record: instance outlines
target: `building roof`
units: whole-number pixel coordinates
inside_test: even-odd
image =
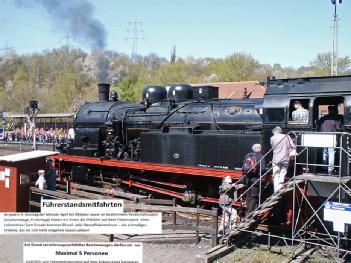
[[[21,161],[29,160],[37,158],[49,156],[58,154],[58,152],[50,151],[38,150],[36,151],[24,152],[10,155],[2,156],[0,156],[0,162],[4,161],[5,162],[9,162],[13,163]]]
[[[266,88],[266,87],[261,85],[256,81],[245,81],[241,82],[220,82],[206,83],[202,83],[192,84],[193,87],[200,86],[214,86],[219,87],[219,98],[225,99],[223,98],[239,99],[243,98],[243,96],[245,88],[247,89],[247,94],[252,93],[250,97],[251,98],[263,98]]]

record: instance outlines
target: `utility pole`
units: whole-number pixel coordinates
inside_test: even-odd
[[[331,60],[331,76],[337,76],[338,74],[338,23],[339,19],[337,13],[337,5],[340,4],[341,4],[342,0],[332,0],[332,2],[334,6],[333,27],[333,48]]]
[[[72,39],[71,35],[70,37],[68,30],[66,34],[64,37],[60,38],[61,47],[63,52],[62,61],[62,70],[64,70],[66,59],[70,50],[70,39]]]
[[[72,39],[72,38],[69,33],[68,30],[66,34],[64,37],[60,38],[61,47],[62,46],[64,46],[63,42],[65,41],[65,45],[69,50],[71,46],[70,45],[70,39]]]
[[[174,44],[171,52],[170,63],[175,63],[176,59],[176,47]]]
[[[2,57],[0,54],[0,61],[2,61],[5,56],[9,53],[9,51],[13,50],[13,47],[9,47],[7,43],[7,41],[5,41],[5,45],[3,49],[2,47],[0,50],[3,54]],[[12,79],[12,63],[13,62],[9,63],[9,74],[8,78],[11,79]]]
[[[133,34],[129,37],[125,38],[128,42],[128,40],[132,40],[132,53],[131,55],[133,65],[136,62],[138,51],[138,40],[145,39],[140,37],[139,38],[139,33],[141,33],[144,31],[141,29],[142,22],[138,21],[136,19],[133,21],[128,23],[131,28],[132,29],[126,30],[127,32]]]
[[[4,59],[3,58],[6,54],[7,56],[7,53],[13,49],[13,47],[9,47],[7,43],[7,41],[5,41],[5,44],[3,48],[0,48],[0,52],[4,53],[3,54],[0,58],[0,61]]]

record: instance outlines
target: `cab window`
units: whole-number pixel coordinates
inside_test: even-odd
[[[265,122],[268,123],[284,123],[285,121],[285,116],[286,112],[285,108],[267,108],[266,110],[265,108],[265,113],[264,118],[265,116]]]
[[[336,107],[338,111],[337,113],[342,120],[344,119],[345,112],[345,108],[344,97],[340,96],[336,96],[334,97],[317,97],[314,102],[314,124],[315,128],[319,129],[318,124],[320,119],[324,116],[328,114],[328,107],[331,106]]]

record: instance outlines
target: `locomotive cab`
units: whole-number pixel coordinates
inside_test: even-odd
[[[295,131],[309,131],[316,132],[320,131],[320,124],[319,120],[328,113],[328,106],[333,106],[338,108],[338,118],[342,119],[343,123],[341,131],[347,132],[351,132],[351,88],[350,84],[351,80],[351,76],[341,76],[337,77],[315,77],[300,79],[269,79],[263,105],[264,111],[263,123],[264,149],[267,153],[271,148],[269,139],[272,135],[272,130],[275,126],[279,126],[287,133]],[[322,163],[322,148],[316,148],[312,150],[309,162],[314,163]],[[303,118],[294,119],[294,114],[296,103],[305,115]],[[295,134],[290,134],[293,138]],[[345,149],[347,149],[347,145],[344,145]]]
[[[327,107],[331,105],[338,107],[338,114],[343,116],[344,121],[343,130],[350,131],[351,117],[351,97],[350,76],[341,76],[339,77],[318,77],[299,79],[269,79],[266,93],[264,99],[264,118],[263,120],[265,129],[271,129],[278,125],[282,127],[285,131],[300,130],[318,131],[318,120],[323,116],[327,114]],[[298,102],[307,112],[307,119],[303,120],[293,120],[294,105]]]

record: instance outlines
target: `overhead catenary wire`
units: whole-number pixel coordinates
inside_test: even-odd
[[[42,17],[46,19],[50,19],[49,17],[40,12],[34,11],[33,9],[27,8],[22,5],[16,4],[6,0],[1,0],[8,5],[18,8],[23,10],[37,15]]]

